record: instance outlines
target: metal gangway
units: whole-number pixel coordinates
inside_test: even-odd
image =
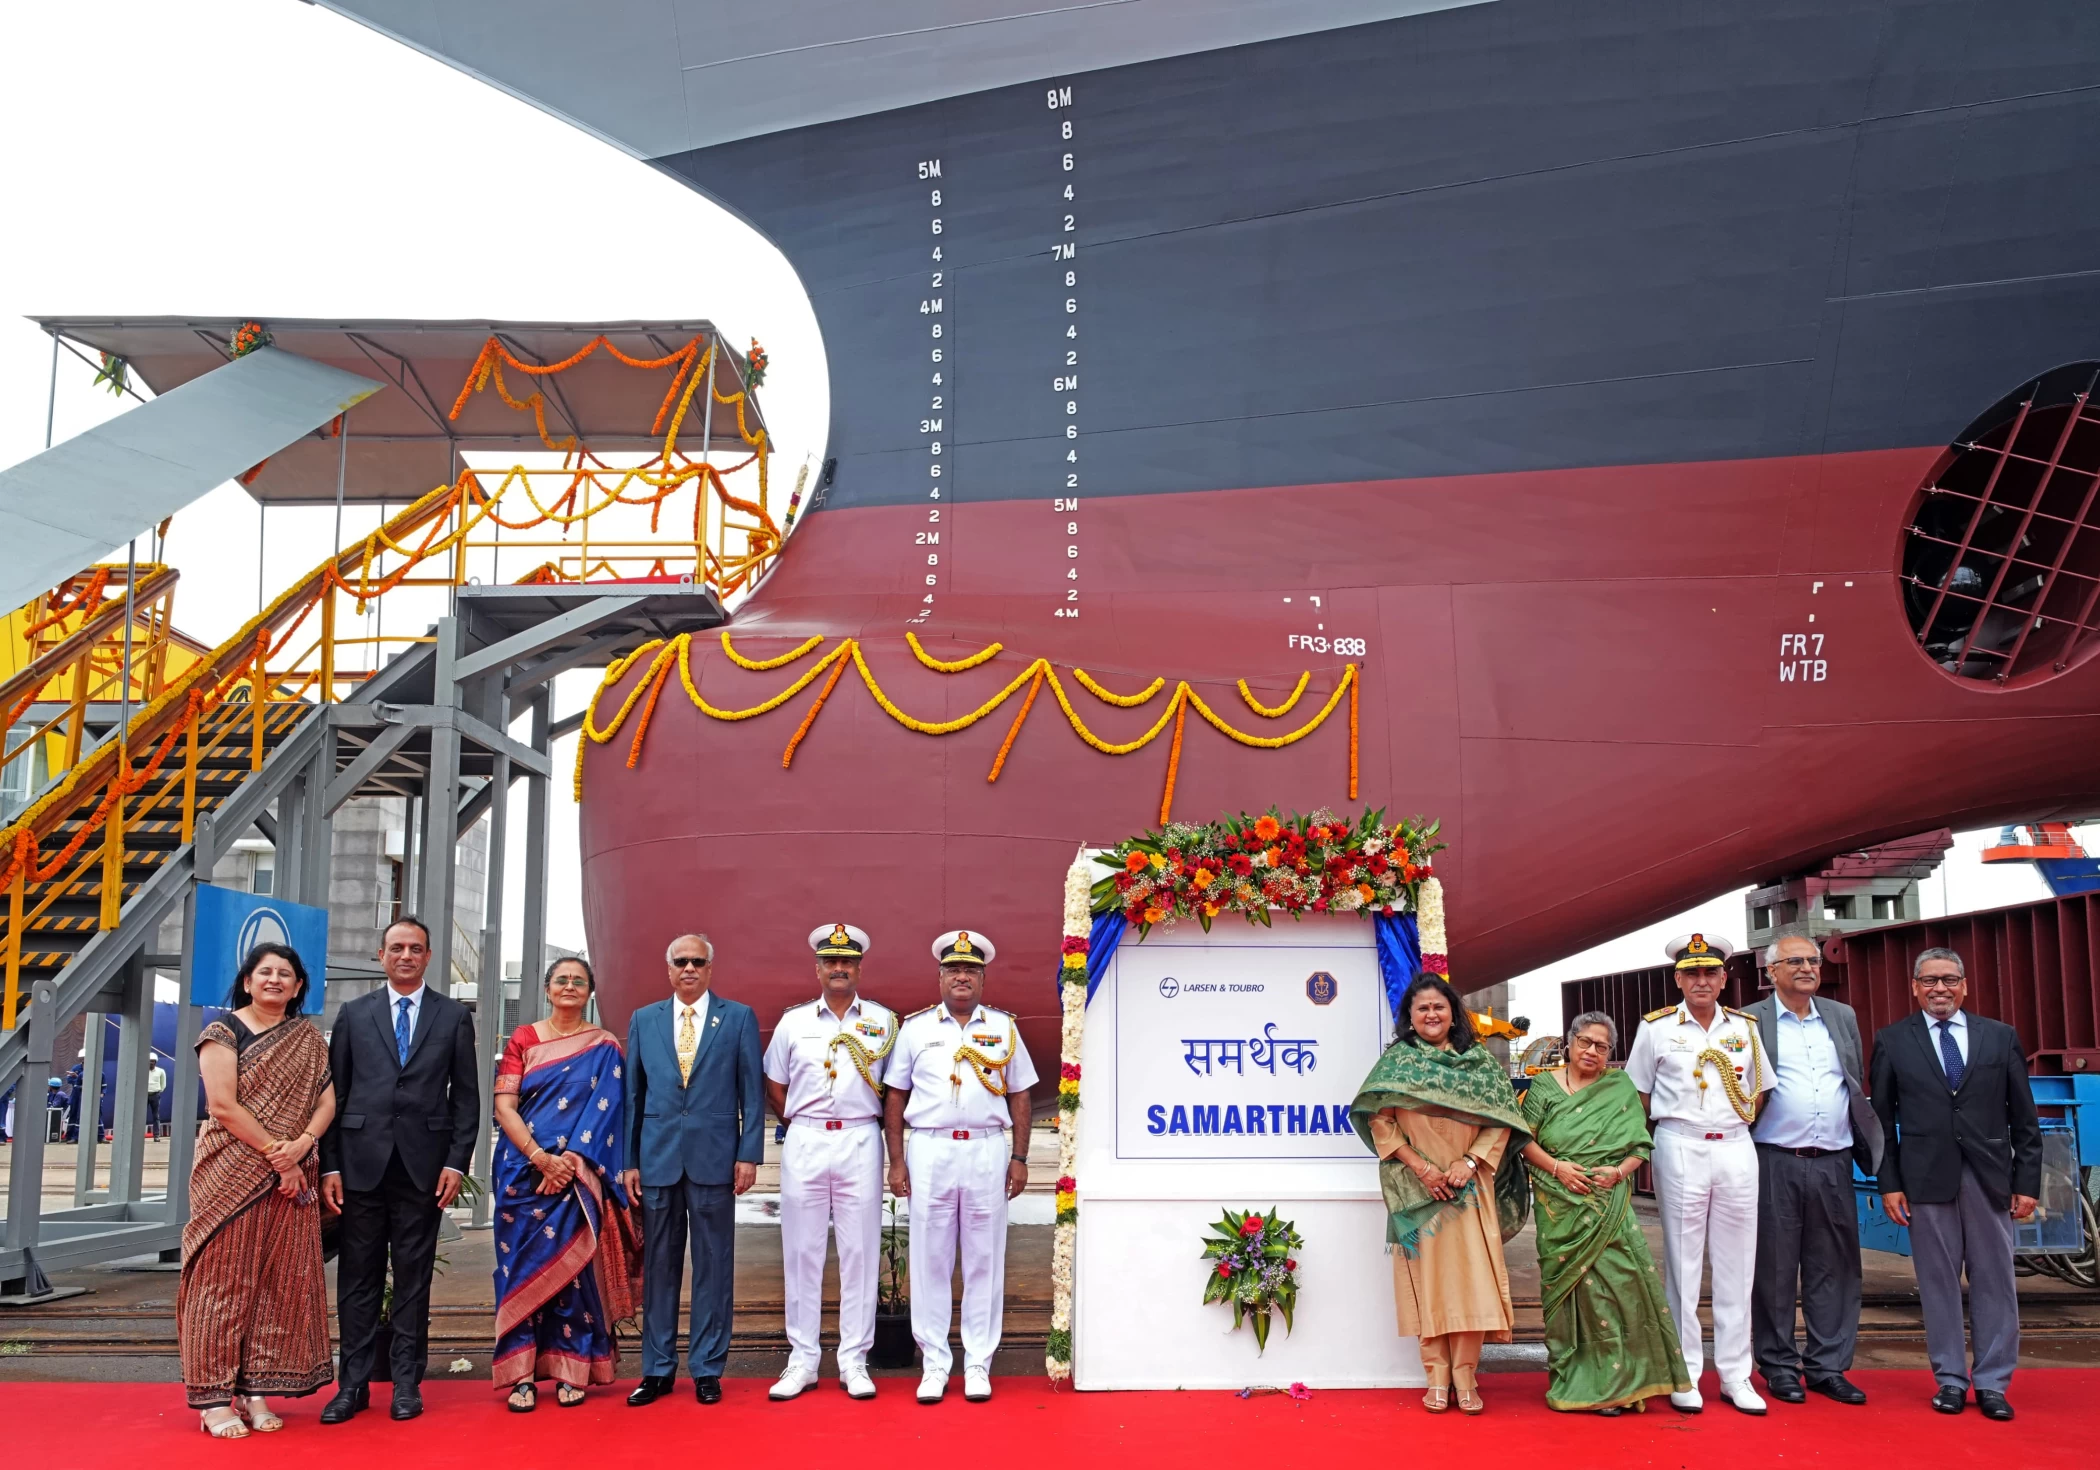
[[[275,894],[294,903],[328,904],[333,819],[352,798],[381,795],[406,801],[410,832],[404,899],[428,916],[454,913],[455,844],[488,820],[488,907],[478,947],[477,1034],[487,1077],[508,1026],[536,1018],[537,989],[521,983],[517,1015],[504,1013],[505,864],[515,784],[524,781],[523,974],[544,962],[552,746],[584,718],[555,711],[552,682],[565,671],[601,667],[639,643],[726,622],[725,599],[753,586],[777,557],[793,518],[774,520],[754,366],[706,323],[45,321],[57,344],[93,353],[125,391],[141,379],[160,396],[109,425],[151,458],[155,425],[120,427],[155,408],[165,437],[224,433],[244,486],[264,504],[336,505],[337,548],[215,648],[181,643],[171,624],[175,572],[153,560],[79,571],[30,603],[19,622],[35,632],[22,668],[0,684],[11,736],[0,763],[39,761],[48,779],[0,833],[0,1095],[15,1087],[17,1123],[0,1245],[0,1300],[48,1297],[49,1271],[150,1254],[178,1260],[196,1132],[190,1122],[203,998],[221,994],[227,977],[197,975],[191,966],[196,892],[234,842],[258,831],[275,848]],[[118,1020],[109,1188],[66,1209],[45,1206],[41,1096],[60,1033],[81,1016]],[[178,975],[180,1006],[168,1086],[175,1112],[164,1195],[143,1190],[155,971]],[[110,457],[73,440],[0,475],[0,515]],[[382,607],[408,587],[443,598],[441,616],[388,634]],[[429,983],[446,989],[455,973],[453,924],[434,922]],[[229,477],[206,455],[167,496],[195,495]],[[344,545],[344,506],[382,505],[378,528]],[[521,575],[504,583],[475,575],[505,555]],[[82,1107],[81,1159],[92,1160],[96,1114]],[[94,1081],[99,1086],[102,1024],[89,1026]],[[133,520],[166,512],[134,492]],[[290,360],[273,377],[256,366],[258,355]],[[166,411],[186,397],[200,406],[187,420]],[[647,532],[615,530],[646,512]],[[486,1177],[488,1137],[474,1167]]]

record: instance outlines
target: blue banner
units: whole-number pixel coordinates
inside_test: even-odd
[[[289,945],[300,957],[310,977],[303,1012],[318,1015],[324,1007],[328,925],[327,909],[206,884],[197,887],[195,905],[191,1003],[212,1006],[230,1005],[232,982],[247,954],[259,943],[274,942]]]

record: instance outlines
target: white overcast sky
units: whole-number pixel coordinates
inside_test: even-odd
[[[819,453],[829,403],[821,343],[806,299],[786,262],[745,225],[655,171],[481,83],[299,0],[100,0],[96,3],[0,5],[0,191],[9,225],[0,235],[0,466],[44,447],[50,340],[25,317],[69,313],[574,320],[710,318],[736,343],[759,337],[774,361],[765,396],[787,486],[796,465]],[[176,617],[183,630],[216,643],[256,609],[258,509],[231,484],[177,516],[168,558],[184,570]],[[1696,910],[1519,978],[1515,1012],[1557,1021],[1559,980],[1655,963],[1668,936],[1692,928],[1740,936],[1745,922],[1740,894],[1722,895]],[[1989,834],[1972,834],[1923,894],[1928,915],[2026,901],[2046,891],[2029,867],[1984,867],[1975,856]],[[277,511],[268,516],[267,579],[273,591],[330,551],[332,511]],[[573,806],[556,801],[549,939],[573,947],[583,943]],[[54,429],[62,440],[117,411],[80,362],[60,359]],[[594,676],[573,676],[560,692],[565,712],[587,695]],[[505,950],[518,952],[513,919]]]

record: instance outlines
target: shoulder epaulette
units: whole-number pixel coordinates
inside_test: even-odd
[[[1755,1018],[1749,1016],[1747,1011],[1725,1006],[1721,1006],[1721,1010],[1726,1014],[1749,1020],[1754,1020]]]
[[[1647,1021],[1656,1021],[1673,1014],[1679,1008],[1674,1003],[1644,1014],[1642,1020]]]
[[[902,1018],[908,1021],[941,1008],[942,1002],[936,1001],[935,1003],[912,1013]]]

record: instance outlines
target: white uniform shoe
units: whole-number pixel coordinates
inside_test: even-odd
[[[864,1364],[852,1364],[841,1368],[841,1386],[849,1397],[858,1400],[873,1399],[876,1395],[876,1387]]]
[[[922,1404],[934,1404],[940,1402],[944,1395],[949,1375],[944,1372],[928,1368],[923,1374],[916,1393],[917,1401]]]
[[[970,1367],[965,1370],[964,1396],[967,1402],[986,1402],[992,1395],[992,1391],[988,1369],[980,1367]]]
[[[1685,1391],[1671,1393],[1669,1397],[1672,1406],[1682,1412],[1689,1413],[1700,1413],[1703,1409],[1703,1399],[1698,1389],[1695,1387]]]
[[[771,1401],[788,1401],[797,1397],[817,1381],[818,1372],[790,1363],[769,1391],[768,1396]]]
[[[1739,1411],[1750,1415],[1761,1416],[1767,1413],[1767,1404],[1754,1390],[1748,1380],[1723,1381],[1720,1387],[1721,1397]]]

